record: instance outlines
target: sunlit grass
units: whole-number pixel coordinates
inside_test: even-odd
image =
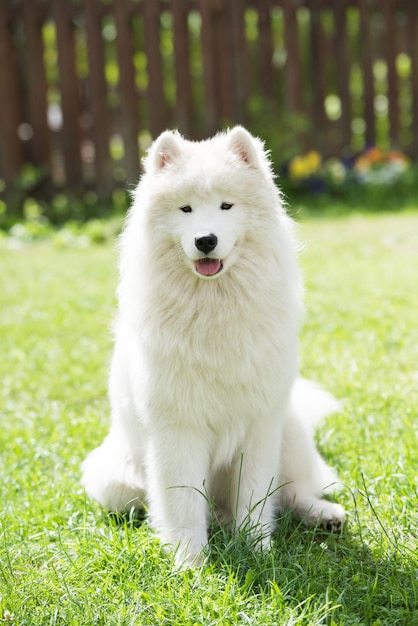
[[[244,537],[233,538],[216,526],[211,537],[211,558],[200,571],[176,573],[146,524],[116,524],[81,490],[79,464],[89,450],[100,442],[108,427],[106,385],[111,346],[110,332],[117,275],[115,248],[108,246],[64,250],[47,244],[0,251],[2,286],[0,293],[0,399],[1,403],[0,466],[2,509],[0,515],[0,618],[25,626],[63,625],[250,624],[254,626],[280,624],[413,624],[418,622],[417,493],[418,329],[416,319],[418,308],[418,214],[309,219],[302,223],[299,235],[307,243],[301,258],[306,284],[307,316],[301,342],[302,373],[321,382],[345,402],[342,414],[328,420],[318,432],[319,447],[329,462],[337,467],[344,486],[339,498],[349,511],[349,521],[342,537],[306,529],[288,515],[279,523],[272,553],[255,554]]]

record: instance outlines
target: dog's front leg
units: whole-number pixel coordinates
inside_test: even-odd
[[[176,559],[179,565],[199,565],[203,559],[202,551],[208,540],[207,532],[209,508],[205,491],[205,482],[208,470],[208,452],[202,444],[202,434],[171,428],[165,428],[153,433],[151,438],[147,461],[147,484],[150,518],[163,543],[168,544],[177,550]]]
[[[271,535],[274,529],[274,500],[272,496],[278,486],[279,453],[280,449],[280,433],[272,429],[258,429],[254,428],[247,440],[247,444],[240,456],[237,460],[233,469],[230,499],[232,512],[237,530],[246,530],[256,541],[256,548],[267,548],[270,544]]]

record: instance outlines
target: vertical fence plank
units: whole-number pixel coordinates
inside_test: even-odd
[[[274,97],[275,90],[273,66],[272,62],[273,58],[273,48],[270,9],[270,4],[269,0],[260,0],[258,8],[259,41],[260,57],[260,79],[261,95],[266,99],[271,101]]]
[[[407,49],[411,59],[411,83],[412,105],[412,136],[413,136],[411,148],[414,155],[418,156],[418,7],[412,3],[408,3],[407,18]]]
[[[218,97],[220,101],[220,116],[217,123],[218,127],[226,122],[230,123],[233,119],[233,107],[232,88],[233,82],[232,73],[230,41],[229,13],[226,8],[230,0],[218,0],[213,4],[212,11],[212,23],[214,42],[213,54],[215,55],[215,64],[216,62],[219,90]]]
[[[205,132],[210,135],[217,130],[218,122],[220,117],[219,94],[219,88],[217,68],[217,56],[215,48],[214,36],[213,13],[213,0],[199,0],[198,4],[202,19],[202,44],[203,66],[203,74],[205,89]]]
[[[63,126],[61,132],[62,142],[65,164],[65,177],[67,185],[72,191],[79,188],[83,179],[80,153],[81,137],[79,122],[81,110],[80,105],[80,96],[78,80],[76,72],[73,27],[70,16],[67,10],[68,6],[66,0],[53,0],[53,12],[57,33],[58,63],[63,121]]]
[[[188,22],[188,0],[172,0],[173,14],[174,51],[176,82],[176,118],[181,131],[191,136],[195,133],[193,97],[190,70],[190,52]]]
[[[233,120],[234,100],[232,95],[233,71],[232,57],[230,47],[231,41],[229,35],[229,22],[231,15],[228,9],[229,0],[199,0],[199,7],[202,18],[202,36],[203,70],[205,89],[206,126],[205,130],[207,134],[213,134],[224,122]]]
[[[336,80],[338,92],[341,104],[340,133],[340,150],[344,150],[350,147],[351,141],[351,104],[349,84],[350,64],[348,53],[346,11],[347,7],[345,1],[341,1],[333,5],[334,15],[334,44],[335,64]]]
[[[392,146],[399,147],[399,140],[400,126],[399,119],[400,111],[398,97],[398,88],[396,66],[397,42],[397,34],[396,19],[393,9],[391,0],[383,0],[383,13],[385,25],[385,45],[387,68],[388,92],[389,131],[390,141]]]
[[[27,90],[29,121],[33,131],[33,135],[30,142],[32,162],[37,166],[45,166],[50,160],[50,149],[49,132],[47,122],[47,84],[45,67],[43,58],[44,50],[42,35],[42,15],[39,4],[34,0],[23,0],[23,22],[25,30],[27,49],[27,55],[26,59],[27,67]]]
[[[303,103],[302,71],[300,50],[299,49],[299,37],[295,2],[292,0],[284,0],[283,6],[284,18],[284,34],[286,50],[287,54],[285,67],[286,83],[287,105],[289,112],[302,113],[304,108]]]
[[[198,4],[202,19],[202,38],[203,72],[205,87],[205,130],[206,134],[213,134],[223,123],[232,121],[234,112],[233,82],[234,64],[231,46],[230,30],[232,22],[232,16],[229,10],[229,0],[199,0]]]
[[[19,75],[17,63],[15,46],[12,35],[7,2],[0,2],[0,89],[1,95],[0,118],[0,136],[1,140],[0,155],[1,173],[6,185],[12,187],[23,163],[23,153],[21,143],[18,137],[18,127],[22,120],[21,115],[21,95],[19,87]]]
[[[232,84],[231,95],[233,99],[234,116],[235,122],[244,123],[246,116],[246,107],[248,99],[248,75],[247,70],[249,62],[247,44],[245,34],[244,12],[245,8],[244,3],[240,2],[229,2],[227,5],[229,13],[231,56],[231,70],[233,83]]]
[[[99,197],[105,198],[112,188],[109,147],[109,125],[107,107],[107,89],[105,77],[105,64],[104,45],[102,37],[102,28],[100,4],[95,0],[85,0],[85,17],[89,72],[88,78],[90,107],[92,119],[92,135],[95,153],[94,157],[96,186]]]
[[[369,23],[370,19],[368,0],[359,0],[360,16],[360,34],[361,56],[361,60],[363,75],[364,119],[365,117],[366,128],[365,132],[366,144],[370,145],[374,145],[376,141],[374,101],[374,87],[373,64],[373,55]]]
[[[309,0],[311,27],[311,74],[313,99],[312,106],[312,113],[313,125],[312,132],[314,139],[316,145],[321,152],[325,152],[327,145],[326,141],[328,124],[326,119],[324,106],[325,96],[326,74],[324,41],[321,23],[321,18],[322,0]]]
[[[135,72],[133,61],[134,55],[134,49],[130,19],[125,0],[114,0],[114,9],[117,32],[116,42],[119,65],[119,75],[120,111],[119,126],[124,144],[124,164],[129,185],[135,183],[139,175],[138,123],[138,114]]]
[[[149,111],[151,135],[155,136],[164,130],[169,124],[169,119],[167,106],[165,101],[164,86],[164,75],[160,47],[161,38],[160,15],[160,3],[153,0],[143,0],[143,13],[145,40],[145,50],[147,57],[148,91]]]

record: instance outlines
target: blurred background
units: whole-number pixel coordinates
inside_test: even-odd
[[[126,190],[132,189],[140,174],[140,159],[152,140],[165,128],[177,128],[190,139],[204,138],[227,126],[240,122],[265,140],[286,189],[293,191],[334,193],[358,185],[395,183],[412,172],[411,164],[418,156],[418,2],[406,0],[0,0],[0,224],[7,227],[20,218],[46,219],[53,223],[94,216],[127,204]]]

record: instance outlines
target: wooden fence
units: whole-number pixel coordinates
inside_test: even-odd
[[[33,184],[45,195],[61,189],[77,195],[89,189],[106,198],[117,185],[133,184],[139,176],[139,156],[154,136],[167,127],[177,127],[192,139],[207,136],[226,124],[241,122],[267,138],[278,161],[311,146],[328,155],[361,149],[366,143],[400,148],[418,157],[418,2],[410,0],[0,0],[0,178],[6,200],[23,188],[35,194],[30,183],[22,183],[22,172],[32,171]]]

